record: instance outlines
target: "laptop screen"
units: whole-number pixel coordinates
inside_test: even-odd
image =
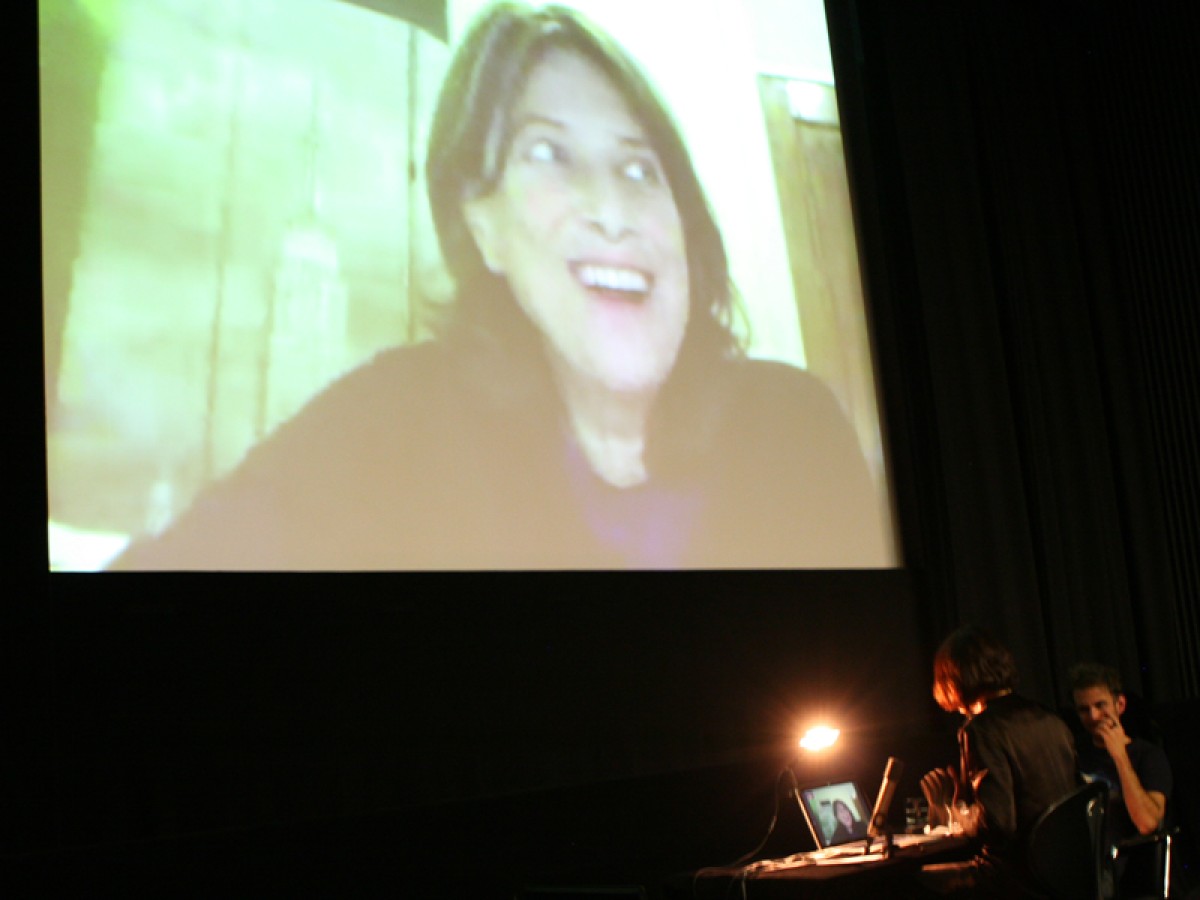
[[[854,782],[846,781],[802,788],[799,793],[801,807],[818,848],[822,849],[867,838],[871,812]]]

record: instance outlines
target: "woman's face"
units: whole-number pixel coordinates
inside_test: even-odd
[[[853,826],[854,819],[848,807],[842,805],[838,805],[836,812],[837,817],[845,827],[850,828]]]
[[[661,163],[644,130],[604,74],[579,54],[554,50],[534,68],[512,112],[511,140],[505,152],[502,178],[490,194],[467,201],[463,211],[488,269],[505,277],[519,305],[539,329],[559,372],[610,391],[643,393],[655,390],[669,375],[681,345],[689,314],[688,270],[682,224]]]

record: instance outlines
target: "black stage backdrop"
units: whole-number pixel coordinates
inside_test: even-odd
[[[1030,685],[1058,696],[1063,669],[1079,657],[1100,656],[1128,671],[1135,687],[1158,697],[1197,696],[1197,527],[1200,498],[1195,469],[1197,290],[1200,285],[1200,220],[1196,59],[1188,36],[1196,33],[1197,13],[1164,4],[1029,2],[972,4],[862,2],[855,38],[865,74],[866,140],[880,186],[882,203],[864,207],[865,223],[891,251],[886,300],[877,303],[877,331],[897,435],[916,495],[901,499],[901,514],[920,518],[915,563],[930,574],[930,594],[942,627],[958,620],[987,621],[1003,634],[1029,636],[1022,661]]]
[[[19,468],[10,469],[9,602],[5,605],[6,721],[5,867],[24,876],[134,893],[318,887],[393,893],[433,876],[448,896],[510,894],[522,881],[650,881],[677,868],[727,862],[758,842],[770,817],[776,775],[792,754],[795,726],[820,704],[839,711],[848,731],[840,767],[873,790],[888,753],[907,758],[906,793],[921,769],[953,754],[952,724],[928,700],[928,658],[942,633],[962,620],[987,623],[1015,646],[1027,692],[1051,705],[1064,703],[1063,670],[1079,656],[1112,661],[1163,715],[1176,747],[1194,738],[1200,670],[1196,597],[1200,589],[1196,360],[1200,243],[1194,3],[865,1],[830,5],[858,204],[907,564],[903,572],[325,576],[46,576],[42,370],[22,349],[39,329],[35,191],[10,260],[22,266],[10,352]],[[1195,779],[1179,764],[1182,822],[1197,832]],[[795,820],[781,822],[781,852],[802,847]],[[37,109],[20,109],[21,132],[37,133]],[[36,144],[18,181],[36,185]],[[35,40],[16,55],[35,72]]]

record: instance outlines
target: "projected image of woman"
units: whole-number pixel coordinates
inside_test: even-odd
[[[442,88],[430,136],[427,170],[431,206],[442,252],[458,293],[441,339],[384,353],[330,387],[264,442],[157,541],[135,546],[120,564],[129,567],[355,569],[869,566],[886,564],[884,529],[869,475],[852,430],[826,388],[798,368],[745,358],[732,329],[735,304],[723,242],[679,133],[645,78],[618,45],[573,11],[502,4],[487,9],[462,42]]]
[[[849,806],[842,800],[838,799],[833,802],[833,810],[835,823],[829,843],[833,845],[844,843],[866,836],[867,829],[863,821],[855,818]]]

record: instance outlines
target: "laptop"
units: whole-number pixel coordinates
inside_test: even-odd
[[[871,817],[871,809],[856,784],[852,780],[800,787],[798,794],[801,809],[811,832],[816,848],[820,851],[867,840]]]

